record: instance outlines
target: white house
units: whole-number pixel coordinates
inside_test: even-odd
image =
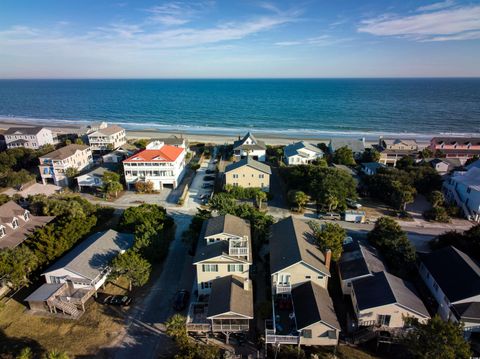
[[[266,146],[264,142],[256,139],[252,133],[248,132],[242,139],[239,138],[233,145],[234,156],[236,161],[238,161],[247,157],[250,157],[258,161],[265,162],[266,158]]]
[[[40,311],[47,311],[54,313],[60,311],[77,319],[81,314],[80,310],[85,311],[85,304],[88,300],[106,281],[111,270],[110,264],[113,259],[131,247],[134,241],[133,234],[119,233],[111,229],[106,231],[97,233],[84,240],[57,261],[42,274],[47,282],[25,299],[31,310]]]
[[[8,149],[9,148],[23,147],[31,149],[37,149],[45,145],[49,144],[53,145],[56,143],[56,139],[51,130],[43,127],[11,127],[4,132],[5,141]]]
[[[184,148],[167,145],[160,141],[154,141],[147,145],[147,148],[135,154],[123,161],[125,179],[128,187],[133,189],[136,182],[152,182],[155,190],[162,190],[166,185],[176,188],[183,177],[185,170],[185,161],[186,151]]]
[[[39,169],[43,184],[52,183],[58,186],[68,186],[68,178],[66,174],[67,169],[71,168],[75,169],[79,172],[92,166],[93,162],[92,153],[90,147],[83,145],[71,144],[49,153],[39,158]]]
[[[286,146],[284,149],[284,162],[288,165],[308,164],[312,162],[323,157],[324,153],[321,149],[309,143],[304,141],[300,141]]]
[[[116,125],[110,125],[105,127],[101,127],[96,131],[88,134],[88,140],[92,151],[107,151],[116,149],[126,143],[126,134],[125,130],[121,127]]]
[[[88,172],[78,176],[76,178],[79,190],[80,191],[85,188],[95,189],[93,188],[100,189],[103,185],[103,176],[106,171],[111,171],[114,169],[103,166],[102,167],[98,167]]]
[[[438,303],[438,314],[445,320],[460,321],[464,323],[466,332],[476,331],[480,331],[480,311],[471,309],[480,309],[480,267],[472,258],[463,252],[452,246],[448,246],[439,250],[421,255],[420,274],[421,277]]]
[[[480,222],[480,168],[476,167],[472,167],[467,171],[454,172],[452,176],[442,184],[447,200],[456,203],[456,205],[460,207],[468,219]]]

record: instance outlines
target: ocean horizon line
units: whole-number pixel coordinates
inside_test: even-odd
[[[0,81],[43,81],[56,80],[60,81],[91,80],[98,80],[102,81],[109,80],[165,80],[171,81],[180,80],[358,80],[409,80],[421,79],[430,80],[443,79],[452,80],[457,79],[461,80],[476,79],[480,80],[480,76],[397,76],[365,76],[335,76],[333,77],[49,77],[36,77],[14,78],[0,78]]]

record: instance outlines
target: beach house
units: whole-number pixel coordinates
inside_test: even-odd
[[[239,137],[237,141],[234,141],[233,145],[233,149],[235,161],[238,161],[247,157],[251,157],[256,160],[263,162],[266,160],[266,146],[264,142],[257,139],[252,133],[249,132],[242,138]]]
[[[270,182],[271,170],[270,166],[255,160],[249,156],[238,161],[226,166],[224,175],[225,185],[237,186],[247,188],[259,188],[266,192],[268,192],[270,188]]]
[[[69,185],[69,179],[67,176],[67,170],[71,168],[79,172],[93,166],[93,162],[92,153],[90,147],[85,145],[71,144],[40,157],[39,158],[39,169],[43,184],[53,183],[58,186],[65,187]]]
[[[397,161],[407,156],[417,156],[419,147],[415,139],[394,139],[380,138],[377,148],[380,154],[379,162],[385,165],[396,166]]]
[[[330,141],[328,146],[329,152],[333,154],[336,150],[342,147],[346,147],[352,150],[353,154],[356,159],[360,158],[365,150],[365,138],[356,139],[344,138],[332,138]]]
[[[455,171],[447,180],[443,182],[443,189],[446,199],[460,207],[466,218],[480,223],[480,168],[476,167],[472,167],[466,171]]]
[[[270,245],[270,269],[272,293],[272,319],[266,321],[265,335],[267,344],[278,345],[284,344],[307,345],[320,345],[335,346],[338,342],[340,327],[327,288],[331,255],[330,250],[323,254],[315,244],[312,230],[307,223],[289,216],[271,226]]]
[[[28,210],[23,208],[13,201],[9,201],[0,206],[0,249],[7,248],[12,248],[17,246],[23,242],[36,229],[42,227],[52,221],[56,217],[50,216],[34,216]]]
[[[301,141],[285,146],[284,151],[284,160],[285,164],[290,165],[307,164],[312,162],[318,159],[323,158],[324,153],[321,149],[305,141]]]
[[[186,150],[181,147],[167,145],[160,141],[153,141],[147,145],[146,149],[135,154],[123,161],[124,172],[126,184],[129,189],[134,189],[137,182],[152,182],[154,190],[161,190],[165,187],[176,188],[185,174],[185,164]]]
[[[421,261],[419,271],[420,275],[423,280],[438,304],[438,314],[445,320],[449,320],[457,322],[463,322],[465,332],[480,331],[480,268],[476,261],[467,254],[452,246],[449,246],[429,253],[421,254],[420,259]]]
[[[36,150],[45,145],[49,144],[53,145],[57,143],[56,137],[51,130],[46,128],[37,126],[38,127],[11,127],[3,133],[5,140],[7,148],[12,148],[23,147]]]
[[[97,151],[102,152],[111,151],[116,149],[126,143],[126,134],[125,130],[121,127],[117,125],[106,125],[104,122],[97,130],[93,132],[88,134],[88,141],[92,151]]]
[[[463,164],[467,159],[480,155],[480,137],[433,137],[430,143],[430,149],[434,154],[439,153],[443,155],[447,158],[459,158],[463,160]]]
[[[251,230],[249,221],[229,214],[208,219],[203,225],[193,263],[196,269],[196,284],[198,296],[190,306],[187,321],[187,331],[198,333],[214,332],[223,333],[228,341],[230,333],[249,331],[249,323],[253,318],[253,293],[249,273],[252,262]]]
[[[97,233],[84,240],[56,262],[43,273],[46,282],[25,299],[32,311],[46,311],[52,313],[62,313],[77,319],[85,310],[85,304],[91,296],[96,294],[97,290],[105,283],[111,270],[110,264],[113,259],[131,247],[134,241],[134,236],[130,234],[119,233],[111,229],[106,231]]]

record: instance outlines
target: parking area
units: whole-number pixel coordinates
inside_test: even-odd
[[[10,188],[1,193],[3,193],[10,196],[19,195],[25,198],[31,195],[43,194],[49,196],[54,194],[62,190],[62,187],[57,186],[52,184],[48,184],[44,185],[40,183],[36,183],[20,191]]]
[[[207,162],[203,162],[200,167],[197,171],[196,175],[190,187],[189,192],[187,199],[184,204],[184,208],[188,210],[195,209],[204,204],[207,199],[212,195],[214,187],[213,188],[214,180],[208,181],[206,179],[207,176],[215,176],[215,168],[216,164],[214,159],[216,155],[213,155],[211,159]]]

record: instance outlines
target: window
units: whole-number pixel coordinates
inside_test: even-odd
[[[377,320],[378,325],[389,326],[390,321],[391,317],[390,315],[378,315]]]
[[[347,282],[347,287],[349,287],[349,289],[352,285],[352,283],[351,282]]]
[[[12,222],[12,226],[14,230],[15,229],[18,227],[18,222],[17,218],[14,218]]]
[[[311,276],[309,275],[304,277],[307,279],[311,279]]]
[[[212,282],[201,282],[201,288],[204,289],[208,289],[212,287]]]
[[[264,174],[259,174],[259,178],[262,179],[264,178]]]
[[[228,272],[243,272],[243,264],[228,264]]]
[[[239,178],[238,174],[233,174],[233,178],[235,179]]]
[[[302,333],[304,338],[312,338],[312,331],[309,329],[305,329],[307,330],[303,330]]]
[[[218,272],[218,265],[216,264],[203,264],[202,267],[202,271],[205,272]]]
[[[6,235],[6,231],[4,226],[2,226],[4,225],[0,226],[0,238],[4,237]]]

